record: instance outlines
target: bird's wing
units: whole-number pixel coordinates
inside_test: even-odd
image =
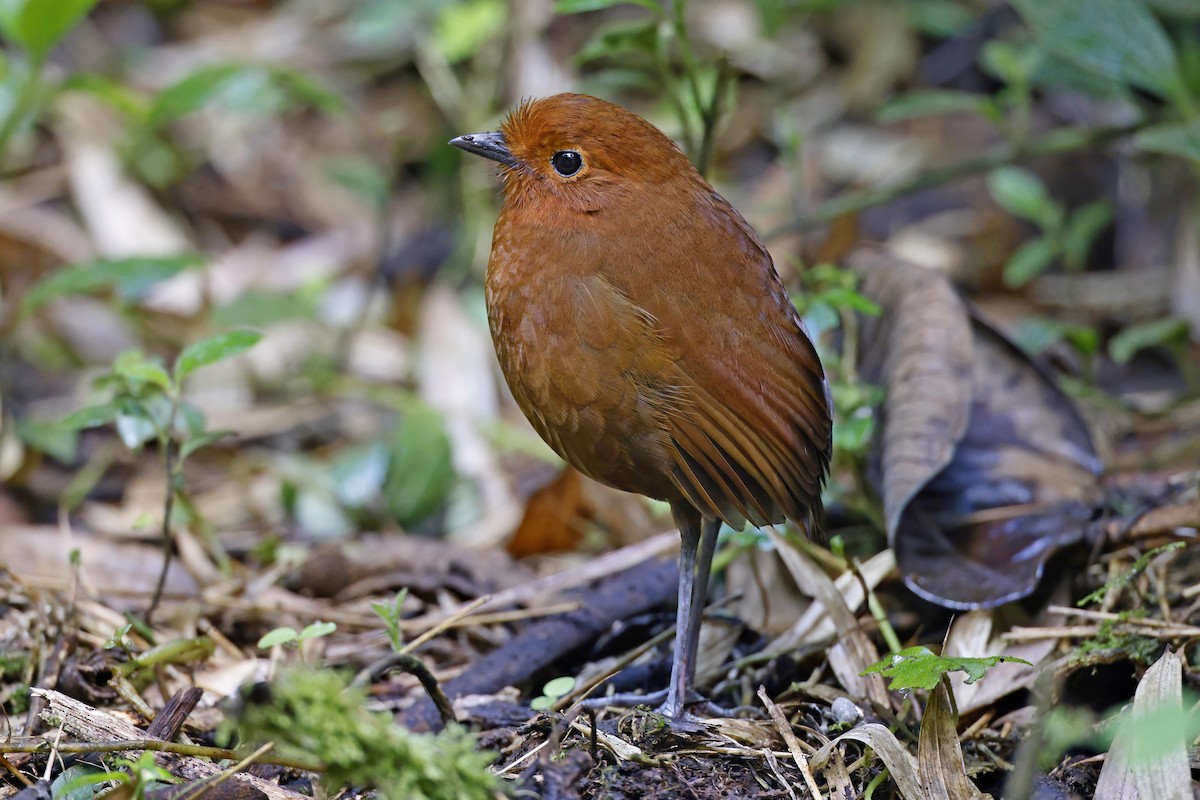
[[[712,226],[698,226],[700,232],[716,230],[723,234],[697,243],[683,243],[666,256],[681,260],[658,275],[687,276],[673,286],[664,286],[650,308],[661,316],[666,336],[676,343],[682,412],[667,420],[675,447],[672,481],[703,514],[720,517],[736,528],[744,519],[758,525],[779,522],[784,516],[806,522],[821,509],[821,489],[831,454],[831,424],[828,388],[818,355],[771,263],[771,257],[742,217],[714,192]]]

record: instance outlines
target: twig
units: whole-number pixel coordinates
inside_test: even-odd
[[[416,677],[423,687],[436,708],[443,725],[458,721],[451,702],[441,688],[436,678],[418,657],[406,652],[399,652],[373,664],[370,673],[366,671],[356,676],[354,683],[361,685],[366,674],[380,674],[393,667]]]
[[[783,738],[793,760],[799,769],[809,790],[814,798],[822,798],[822,794],[810,767],[808,756],[804,751],[804,746],[795,734],[781,709],[769,698],[764,687],[760,685],[757,694],[767,710],[776,728]]]
[[[958,179],[989,170],[1020,160],[1078,150],[1102,145],[1136,131],[1138,126],[1117,126],[1089,129],[1069,128],[1054,130],[1040,137],[1020,143],[1004,144],[978,155],[942,167],[931,169],[905,181],[876,189],[845,194],[768,232],[765,238],[770,239],[809,228],[832,220],[840,216],[883,204],[910,193],[942,185]]]
[[[175,462],[176,456],[175,450],[176,446],[173,434],[179,406],[178,399],[172,396],[171,407],[163,437],[164,465],[167,483],[161,531],[163,554],[163,561],[150,603],[145,613],[144,620],[147,627],[151,627],[153,615],[161,600],[174,551],[174,543],[171,533],[171,516],[173,512],[176,488]]]
[[[702,137],[696,164],[698,170],[702,175],[706,175],[712,159],[715,141],[716,129],[721,112],[722,103],[732,72],[726,60],[722,59],[718,64],[716,78],[710,103],[702,109]]]
[[[102,753],[116,753],[134,750],[141,751],[145,750],[218,760],[231,760],[244,758],[245,754],[232,749],[164,741],[156,739],[132,739],[116,741],[82,741],[57,743],[54,748],[58,753],[67,754]],[[41,753],[51,744],[44,739],[36,737],[13,738],[0,744],[0,750],[6,753]],[[312,762],[278,756],[262,758],[261,762],[303,771],[318,772],[323,770],[322,766]]]

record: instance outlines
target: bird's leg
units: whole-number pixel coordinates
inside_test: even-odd
[[[682,540],[680,557],[678,607],[672,671],[666,702],[659,709],[661,713],[673,719],[681,719],[695,678],[700,628],[707,595],[707,588],[721,520],[706,517],[686,519],[684,514],[677,514]]]

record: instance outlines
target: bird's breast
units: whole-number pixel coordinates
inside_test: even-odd
[[[545,441],[565,460],[595,479],[623,489],[669,500],[679,494],[670,481],[670,445],[666,420],[673,411],[664,385],[675,363],[652,319],[597,271],[583,266],[596,261],[595,243],[587,237],[569,242],[534,234],[522,236],[498,224],[486,282],[489,323],[501,368],[516,402]]]

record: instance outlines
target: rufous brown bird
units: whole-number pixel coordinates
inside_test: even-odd
[[[486,299],[491,332],[502,369],[516,402],[552,449],[584,474],[611,486],[669,502],[682,537],[678,615],[672,674],[661,713],[678,720],[691,702],[701,618],[719,527],[777,524],[787,517],[809,524],[820,509],[820,495],[830,456],[832,427],[828,387],[819,358],[762,242],[744,218],[712,188],[670,138],[640,116],[603,100],[579,94],[561,94],[520,104],[505,120],[500,131],[459,136],[449,144],[502,164],[504,203],[495,227],[486,278]]]

